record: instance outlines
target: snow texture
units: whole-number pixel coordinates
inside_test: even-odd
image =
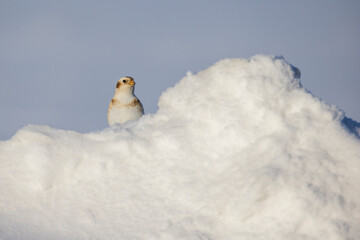
[[[107,128],[99,132],[81,134],[76,132],[56,129],[48,126],[30,125],[19,130],[10,140],[0,142],[0,239],[193,239],[203,240],[302,239],[360,239],[360,156],[359,123],[346,117],[340,110],[319,100],[301,86],[299,78],[300,72],[280,57],[258,55],[248,59],[225,59],[196,74],[189,73],[172,88],[166,90],[160,98],[158,112],[152,115],[148,114],[137,120]]]

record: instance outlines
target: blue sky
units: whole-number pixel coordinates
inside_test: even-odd
[[[8,139],[21,127],[28,124],[44,124],[58,128],[84,132],[101,130],[107,127],[107,110],[117,79],[125,75],[133,76],[136,82],[136,94],[143,103],[146,113],[156,113],[157,102],[161,92],[177,83],[188,71],[197,72],[224,58],[247,58],[257,54],[283,55],[287,61],[301,69],[303,86],[328,103],[336,105],[345,111],[347,116],[359,122],[360,118],[360,59],[360,1],[167,1],[34,1],[0,0],[0,139]]]

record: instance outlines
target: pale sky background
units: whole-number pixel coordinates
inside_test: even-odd
[[[117,79],[125,75],[133,76],[137,84],[135,93],[143,103],[146,113],[156,113],[158,99],[162,92],[185,76],[187,71],[195,72],[205,69],[222,58],[247,58],[257,54],[283,55],[288,62],[301,69],[303,86],[327,103],[334,104],[346,112],[347,116],[360,123],[360,1],[333,1],[329,0],[283,1],[196,1],[84,1],[63,0],[59,1],[0,0],[0,140],[8,139],[20,128],[28,124],[43,124],[58,128],[82,132],[97,131],[107,127],[107,112],[108,104],[113,95]]]

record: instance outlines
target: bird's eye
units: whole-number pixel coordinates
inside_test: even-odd
[[[126,80],[123,80],[123,83],[126,83]]]

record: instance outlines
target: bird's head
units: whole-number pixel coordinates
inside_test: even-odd
[[[134,87],[135,83],[133,78],[128,76],[127,76],[120,78],[117,83],[116,87],[116,91],[119,92],[125,92],[129,91],[132,92],[134,91]]]

